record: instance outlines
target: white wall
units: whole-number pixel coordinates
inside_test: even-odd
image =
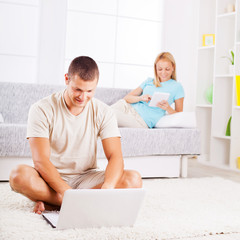
[[[66,43],[66,57],[65,72],[70,62],[75,56],[86,55],[93,57],[99,65],[100,71],[100,75],[99,86],[106,87],[131,88],[135,88],[149,76],[153,76],[153,63],[157,54],[161,51],[162,44],[163,4],[163,0],[92,0],[87,1],[81,0],[68,0],[67,26]]]
[[[0,77],[1,75],[0,81],[11,82],[36,82],[37,76],[38,48],[39,24],[39,4],[38,0],[9,0],[5,1],[0,1]]]
[[[88,55],[94,58],[100,66],[100,78],[99,85],[106,87],[135,88],[149,76],[153,76],[153,63],[157,54],[163,50],[172,52],[177,62],[177,79],[183,84],[186,94],[184,110],[189,111],[193,110],[195,105],[196,79],[196,58],[197,40],[196,36],[197,26],[197,0],[87,0],[0,0],[0,81],[58,84],[64,84],[64,75],[71,60],[75,57],[81,55]]]
[[[177,69],[177,80],[182,83],[185,91],[184,111],[195,111],[196,95],[196,82],[197,78],[196,74],[197,70],[196,68],[197,54],[197,50],[198,10],[198,0],[165,0],[165,8],[164,10],[165,14],[163,31],[164,35],[163,45],[163,49],[172,53],[176,61]]]
[[[162,43],[163,5],[164,0],[69,0],[0,0],[0,63],[1,81],[58,84],[64,84],[64,75],[71,60],[75,57],[81,55],[89,55],[97,61],[100,69],[100,77],[99,86],[110,87],[135,88],[149,76],[153,76],[153,63],[156,56],[161,50]]]
[[[64,84],[64,70],[65,48],[66,28],[66,24],[67,10],[66,12],[67,4],[67,0],[40,0],[39,15],[40,15],[39,20],[39,33],[38,56],[38,65],[37,82],[45,84]]]

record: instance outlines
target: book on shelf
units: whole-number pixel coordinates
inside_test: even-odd
[[[240,75],[236,75],[236,96],[237,100],[236,98],[237,102],[237,106],[240,106]]]

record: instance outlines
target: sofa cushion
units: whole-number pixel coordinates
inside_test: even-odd
[[[155,126],[156,128],[160,128],[164,127],[166,128],[177,127],[192,128],[196,128],[196,116],[195,112],[178,112],[180,113],[169,114],[164,116],[159,120]]]
[[[3,123],[4,121],[2,114],[0,112],[0,123]]]
[[[0,82],[0,102],[5,104],[0,104],[0,113],[2,113],[5,123],[22,124],[26,124],[27,122],[28,112],[31,105],[39,100],[52,94],[52,93],[64,90],[67,87],[64,85],[47,85],[23,83],[16,83]],[[95,97],[107,104],[111,105],[116,102],[123,97],[131,90],[129,89],[102,88],[97,88],[95,95]]]
[[[200,146],[200,131],[195,128],[167,128],[157,129],[127,128],[120,128],[122,147],[123,156],[126,157],[140,156],[165,155],[197,155],[201,153]],[[100,158],[104,157],[103,150],[100,141],[98,144],[98,157]]]
[[[0,124],[0,156],[5,157],[27,157],[31,156],[31,154],[29,144],[26,138],[26,124],[8,124],[2,123],[4,124]]]
[[[31,105],[41,99],[53,93],[53,92],[62,90],[66,87],[62,85],[44,85],[36,84],[18,83],[14,83],[0,82],[0,101],[5,103],[0,105],[0,111],[4,118],[5,123],[22,124],[26,124],[27,122],[28,112]]]
[[[94,97],[100,100],[110,106],[111,105],[115,103],[120,99],[121,99],[127,95],[131,90],[132,89],[128,89],[110,88],[98,88],[97,87],[96,92]]]
[[[120,128],[123,156],[126,157],[153,155],[173,155],[184,154],[188,155],[200,154],[200,134],[199,130],[192,128],[174,128],[152,129],[130,128]],[[28,142],[26,139],[26,125],[20,124],[0,124],[0,135],[2,136],[0,139],[0,156],[11,157],[15,156],[24,157],[31,157],[31,153]],[[105,157],[101,142],[99,139],[98,143],[97,154],[97,158],[103,158]]]

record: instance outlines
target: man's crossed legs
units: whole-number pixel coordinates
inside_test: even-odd
[[[34,212],[40,214],[46,209],[55,208],[55,209],[60,207],[62,202],[62,195],[59,194],[50,187],[33,167],[26,165],[20,165],[11,172],[10,179],[10,184],[13,190],[24,195],[36,203],[34,208]],[[76,175],[73,177],[63,177],[70,187],[76,189],[99,189],[102,187],[104,180],[104,171],[90,170],[82,174]],[[124,170],[122,176],[116,186],[116,188],[138,188],[142,187],[142,182],[141,177],[139,173],[133,170]]]

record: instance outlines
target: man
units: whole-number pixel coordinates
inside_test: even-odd
[[[82,56],[74,59],[69,66],[68,72],[65,76],[65,81],[67,88],[62,92],[55,93],[50,96],[43,99],[32,105],[29,112],[27,134],[31,149],[34,168],[26,165],[20,165],[11,172],[10,179],[10,184],[13,190],[24,195],[36,203],[34,210],[35,213],[41,214],[48,205],[59,206],[61,205],[64,193],[67,189],[76,188],[100,188],[104,189],[119,188],[138,188],[142,186],[141,176],[135,171],[124,170],[123,159],[121,149],[120,134],[117,126],[117,122],[110,108],[105,104],[93,97],[96,89],[99,77],[99,71],[96,62],[91,58]],[[96,161],[97,137],[101,138],[103,147],[108,163],[105,171],[98,171]]]

